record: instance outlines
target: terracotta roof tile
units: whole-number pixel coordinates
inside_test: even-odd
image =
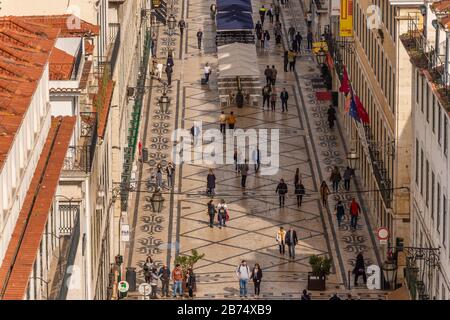
[[[8,300],[10,299],[17,300],[24,298],[42,237],[58,184],[64,160],[73,132],[76,121],[76,117],[59,117],[57,118],[52,118],[52,124],[44,146],[43,151],[37,165],[36,169],[10,241],[0,271],[0,289],[6,283],[6,288],[2,298]],[[14,265],[11,264],[17,251],[17,255]],[[20,239],[23,233],[22,243]]]
[[[69,54],[64,51],[54,47],[50,56],[50,63],[49,68],[50,76],[50,80],[70,80],[72,73],[75,61],[75,57]]]
[[[61,37],[76,37],[88,35],[93,36],[99,36],[100,27],[92,24],[81,19],[73,15],[65,14],[67,15],[48,15],[44,16],[40,15],[32,16],[25,16],[23,17],[28,23],[29,21],[57,28],[61,30]]]
[[[0,170],[2,169],[6,158],[17,131],[19,128],[23,117],[30,104],[34,92],[41,77],[57,38],[59,34],[59,29],[39,24],[32,21],[27,21],[21,17],[10,17],[0,17],[0,115],[2,118],[2,126],[0,126]],[[8,128],[5,127],[4,122],[8,122]]]

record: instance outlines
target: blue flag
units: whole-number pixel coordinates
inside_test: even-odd
[[[350,106],[349,115],[355,119],[355,121],[356,121],[360,122],[360,117],[359,117],[357,105],[355,100],[354,95],[352,95],[351,100]]]

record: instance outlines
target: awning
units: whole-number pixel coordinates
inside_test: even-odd
[[[231,12],[218,12],[216,16],[217,31],[237,31],[244,30],[246,31],[254,29],[252,15],[247,12],[239,12],[233,11]]]
[[[403,285],[403,286],[391,292],[387,295],[387,300],[411,300],[410,294],[406,285]]]
[[[232,11],[245,12],[252,12],[252,7],[251,0],[217,0],[217,12],[228,12]]]
[[[227,78],[239,76],[255,77],[259,78],[260,72],[257,64],[256,63],[257,58],[256,49],[254,44],[234,43],[228,45],[218,46],[218,53],[219,78]]]

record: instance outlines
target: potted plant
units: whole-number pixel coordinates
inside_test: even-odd
[[[204,257],[205,254],[199,254],[197,250],[196,249],[192,249],[191,251],[191,255],[184,255],[182,256],[180,255],[175,258],[174,263],[175,265],[180,264],[183,274],[183,291],[186,292],[187,290],[186,283],[187,273],[189,269],[194,269],[194,265],[200,260]]]
[[[326,277],[330,272],[332,259],[322,256],[314,255],[310,257],[309,262],[312,268],[312,272],[308,272],[308,290],[313,290],[324,291],[326,286]]]

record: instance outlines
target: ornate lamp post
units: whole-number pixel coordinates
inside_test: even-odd
[[[383,263],[382,268],[384,279],[384,285],[387,285],[387,289],[395,290],[397,271],[397,265],[396,265],[394,260],[392,259],[388,259]]]
[[[348,163],[350,168],[354,170],[356,166],[357,161],[359,158],[356,152],[356,150],[352,149],[351,150],[347,156]]]
[[[317,61],[320,66],[322,66],[325,62],[326,57],[326,53],[323,49],[322,46],[317,54]]]
[[[169,98],[164,89],[163,95],[160,97],[159,102],[160,108],[160,112],[163,113],[167,114],[169,111],[170,102],[170,98]]]
[[[168,18],[167,20],[167,24],[170,37],[172,35],[176,27],[176,20],[173,14],[171,13]]]

